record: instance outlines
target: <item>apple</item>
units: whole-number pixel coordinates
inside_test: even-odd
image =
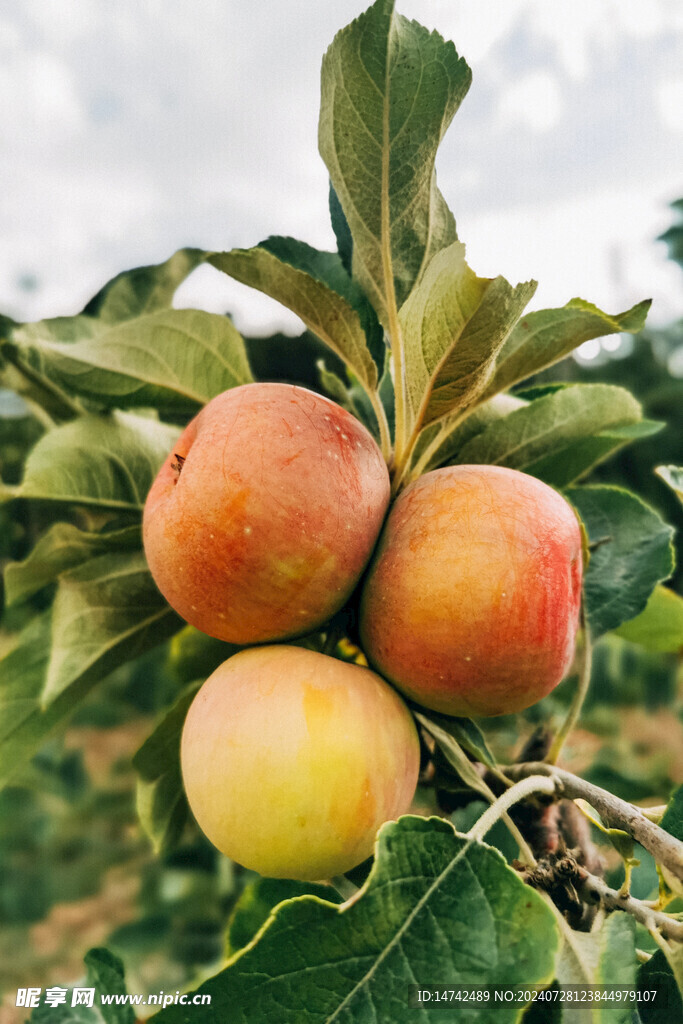
[[[373,671],[303,648],[281,644],[246,649],[229,658],[206,680],[191,705],[183,729],[181,745],[182,774],[189,804],[201,829],[220,851],[244,866],[268,877],[314,880],[328,878],[349,870],[371,855],[378,826],[408,810],[415,790],[419,767],[419,742],[412,716],[398,694]]]
[[[240,645],[291,638],[314,630],[344,605],[372,553],[389,501],[389,472],[374,438],[355,417],[324,397],[301,387],[278,383],[252,383],[219,394],[189,423],[161,468],[148,494],[143,515],[143,537],[148,566],[162,594],[185,620],[211,636]]]
[[[582,572],[582,545],[580,528],[574,511],[561,495],[540,480],[513,469],[493,466],[463,465],[432,470],[406,488],[392,506],[369,570],[361,598],[360,625],[363,648],[372,666],[416,702],[428,708],[455,716],[492,716],[520,711],[547,695],[563,678],[572,662],[580,609]]]

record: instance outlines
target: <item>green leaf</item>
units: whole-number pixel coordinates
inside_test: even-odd
[[[589,933],[574,931],[565,922],[560,926],[564,941],[558,962],[556,978],[561,985],[618,985],[629,986],[635,984],[637,965],[635,946],[635,921],[624,912],[616,912],[605,919],[601,927]],[[575,1005],[562,1017],[573,1024],[632,1024],[631,1006],[608,1002],[601,1005],[581,1003]]]
[[[414,447],[411,461],[414,468],[419,466],[422,472],[450,463],[467,442],[480,433],[490,424],[525,406],[526,402],[513,395],[501,394],[495,396],[471,411],[463,418],[461,413],[457,413],[427,427],[422,430]]]
[[[129,1002],[109,1005],[102,1004],[102,996],[123,996],[127,994],[122,960],[107,949],[101,947],[90,950],[85,956],[84,960],[87,971],[85,979],[70,987],[65,987],[65,1002],[55,1007],[51,1006],[43,999],[32,1013],[30,1018],[31,1024],[102,1024],[133,1024],[136,1019],[134,1011]],[[85,989],[94,989],[93,1006],[89,1007],[84,1002],[71,1006],[74,988]]]
[[[683,841],[683,786],[678,786],[670,796],[666,809],[659,823],[660,827],[679,841]],[[664,866],[660,865],[661,876],[670,890],[680,898],[683,894],[683,887],[677,876]],[[681,992],[683,996],[683,957],[675,963],[670,961],[672,969],[681,986]]]
[[[329,903],[338,904],[342,902],[342,898],[332,886],[314,883],[282,879],[258,878],[246,886],[231,913],[226,932],[226,955],[230,956],[242,949],[251,942],[276,908],[284,901],[306,895],[312,895]]]
[[[329,193],[329,207],[331,223],[337,243],[337,249],[343,266],[348,275],[352,275],[352,264],[353,242],[349,226],[334,188],[330,182]]]
[[[665,424],[650,420],[642,420],[635,423],[622,425],[609,428],[592,437],[580,438],[571,442],[564,448],[554,451],[527,466],[525,471],[558,488],[564,487],[576,481],[587,474],[590,470],[613,454],[623,446],[659,433]]]
[[[459,450],[456,462],[463,464],[494,464],[522,470],[537,476],[556,486],[565,486],[586,472],[610,451],[626,443],[628,437],[617,433],[622,428],[628,428],[642,420],[641,406],[626,389],[604,384],[576,384],[536,399],[527,405],[492,423]]]
[[[547,1001],[541,997],[535,1000],[524,1013],[521,1019],[522,1024],[562,1024],[563,1018],[562,1004],[559,998],[553,998],[554,993],[560,989],[556,981],[548,989],[550,997]]]
[[[206,679],[216,668],[240,649],[237,645],[230,644],[215,638],[211,637],[187,623],[170,641],[167,663],[168,670],[179,683],[186,684],[200,678]]]
[[[263,337],[246,337],[245,341],[249,361],[256,379],[260,381],[279,381],[292,383],[315,390],[319,388],[319,375],[316,364],[323,358],[327,366],[340,377],[347,371],[344,363],[318,338],[308,330],[304,330],[301,334],[294,337],[280,333]]]
[[[0,386],[16,393],[30,411],[37,422],[45,429],[55,423],[70,421],[84,412],[83,406],[74,398],[70,397],[54,382],[30,365],[30,361],[12,341],[0,341]]]
[[[22,484],[17,488],[4,488],[4,496],[79,503],[101,509],[138,511],[143,508],[146,496],[158,470],[179,436],[179,429],[152,419],[121,412],[105,416],[87,415],[49,431],[38,442],[28,457]]]
[[[51,727],[58,719],[52,714],[40,715],[39,699],[43,685],[49,657],[51,622],[50,611],[34,618],[14,640],[12,644],[0,658],[0,785],[4,785],[20,765],[32,756]]]
[[[625,912],[616,912],[607,917],[599,933],[600,942],[598,967],[595,983],[606,985],[617,985],[626,987],[635,986],[638,966],[635,944],[635,920]],[[598,1010],[595,1024],[632,1024],[632,1006],[605,1003]]]
[[[683,467],[671,466],[659,466],[655,471],[658,476],[675,492],[681,502],[683,502]]]
[[[13,328],[17,326],[17,322],[12,318],[0,313],[0,343],[4,341],[10,334]]]
[[[667,1016],[667,1024],[671,1021],[675,1020],[675,1016],[671,1016],[671,1010],[675,1010],[680,1003],[683,996],[683,945],[677,942],[670,941],[665,942],[661,951],[667,963],[671,976],[666,987],[667,992],[671,993],[673,997],[669,1009],[669,1016]],[[672,979],[678,991],[679,999],[676,1000],[672,990],[671,981]]]
[[[15,325],[9,336],[12,343],[22,352],[29,352],[33,346],[37,346],[43,341],[52,341],[66,345],[70,345],[85,339],[96,337],[99,332],[105,328],[95,320],[82,314],[71,316],[63,316]]]
[[[106,323],[112,324],[148,314],[170,306],[176,289],[205,258],[206,253],[199,249],[185,248],[177,251],[166,261],[160,264],[140,267],[120,273],[110,281],[88,302],[83,311],[84,315],[97,318]]]
[[[87,970],[86,986],[95,988],[95,1001],[106,1024],[134,1024],[136,1017],[132,1006],[126,1003],[102,1005],[101,995],[126,995],[126,991],[123,961],[106,948],[100,947],[89,950],[84,959]]]
[[[415,711],[415,717],[425,728],[434,739],[450,765],[465,784],[475,792],[479,793],[489,800],[490,790],[463,749],[459,738],[450,727],[441,725],[432,718]]]
[[[371,301],[384,327],[391,331],[391,323],[434,253],[456,241],[455,222],[435,184],[434,163],[438,146],[469,87],[472,75],[464,60],[459,58],[452,43],[395,13],[393,0],[377,0],[367,11],[338,33],[323,59],[319,147],[351,231],[353,242],[353,272]]]
[[[12,781],[23,768],[24,764],[36,753],[54,728],[70,715],[98,680],[98,675],[89,672],[72,681],[71,685],[47,708],[43,708],[41,698],[49,662],[52,636],[51,612],[47,611],[33,619],[17,637],[0,659],[0,787]]]
[[[633,494],[618,487],[604,486],[573,487],[566,492],[567,498],[577,509],[586,528],[591,546],[595,545],[584,579],[585,611],[593,640],[633,618],[644,609],[655,586],[671,574],[674,564],[672,542],[673,530],[648,506]]]
[[[615,632],[622,638],[639,645],[652,652],[660,652],[679,653],[683,651],[683,598],[672,590],[662,586],[657,586],[652,593],[645,608],[639,615],[620,626]]]
[[[501,276],[492,280],[477,277],[465,261],[465,247],[456,242],[432,258],[417,286],[406,301],[399,314],[404,346],[408,421],[407,433],[417,426],[425,426],[471,404],[484,389],[493,371],[496,356],[506,337],[535,290],[535,281],[513,287]]]
[[[349,402],[353,404],[353,413],[357,416],[379,443],[381,443],[381,432],[379,428],[377,409],[378,404],[383,408],[390,441],[393,440],[393,430],[395,414],[393,377],[391,371],[391,361],[387,352],[385,360],[385,367],[377,389],[378,402],[374,403],[353,372],[347,369],[346,371],[350,384],[348,395]]]
[[[676,788],[669,799],[666,810],[659,823],[661,828],[677,839],[683,842],[683,785]]]
[[[489,749],[484,736],[478,725],[473,720],[466,718],[455,718],[443,715],[431,711],[427,714],[419,713],[415,715],[440,746],[444,743],[448,744],[451,739],[455,740],[459,747],[464,749],[477,761],[489,767],[493,767],[496,763],[494,756]]]
[[[197,1024],[220,1019],[236,1024],[289,1024],[334,1022],[350,1024],[363,1020],[394,1021],[412,1020],[416,1012],[407,1008],[410,987],[429,983],[505,985],[544,983],[552,979],[558,938],[553,915],[539,895],[523,883],[496,850],[458,836],[447,821],[409,816],[383,826],[379,833],[377,855],[371,874],[359,894],[340,907],[310,895],[282,903],[252,945],[234,956],[223,971],[200,986],[199,992],[212,994],[211,1007],[204,1013],[193,1006],[191,1018]],[[518,1018],[520,1006],[476,1008],[476,1024],[510,1024]],[[172,1007],[159,1014],[159,1024],[190,1022],[188,1009]],[[422,1009],[418,1019],[437,1023],[444,1018],[440,1010]]]
[[[575,804],[591,824],[607,837],[609,841],[625,862],[638,866],[640,862],[634,858],[635,846],[632,836],[622,829],[609,827],[604,824],[599,814],[588,801],[581,799],[576,799]]]
[[[383,359],[383,339],[374,314],[357,284],[348,276],[338,254],[318,251],[303,243],[290,238],[270,238],[251,249],[212,254],[208,259],[211,264],[241,282],[257,289],[277,300],[297,314],[311,331],[331,348],[357,376],[367,390],[376,390]]]
[[[60,576],[52,611],[52,646],[42,698],[43,706],[49,705],[76,681],[85,678],[103,678],[114,669],[166,640],[181,628],[182,622],[169,607],[158,591],[146,564],[142,551],[103,555],[93,558]]]
[[[156,855],[167,852],[177,844],[189,815],[189,809],[183,786],[180,763],[180,740],[187,711],[202,683],[197,681],[187,686],[133,758],[133,765],[140,776],[137,787],[137,810],[142,826],[151,841]]]
[[[552,383],[533,385],[515,390],[515,397],[522,399],[529,402],[546,395],[554,393],[570,386],[567,382],[556,382]],[[488,400],[493,402],[493,399]]]
[[[641,995],[641,1001],[638,1005],[642,1024],[670,1024],[677,1019],[683,1019],[683,1000],[674,975],[662,951],[658,949],[650,960],[641,966],[638,975],[638,989]],[[649,994],[656,992],[654,999]],[[643,993],[648,993],[647,999]]]
[[[319,372],[321,385],[326,394],[334,401],[360,419],[362,418],[356,406],[351,390],[338,375],[327,369],[324,360],[320,360],[317,365]]]
[[[98,1009],[81,1003],[73,1007],[70,1006],[72,988],[67,990],[67,996],[66,1003],[53,1008],[44,1001],[35,1008],[31,1014],[30,1019],[31,1024],[102,1024],[103,1019]]]
[[[87,322],[83,331],[76,330],[74,339],[62,340],[63,321],[45,321],[23,326],[13,333],[12,340],[27,360],[38,372],[73,392],[115,407],[155,407],[165,414],[192,414],[217,394],[252,380],[243,339],[227,317],[191,309],[164,309],[113,325]],[[83,316],[73,321],[83,323]]]
[[[486,398],[504,390],[560,360],[585,341],[616,333],[641,331],[652,300],[642,301],[623,313],[612,316],[601,311],[594,305],[576,297],[563,307],[532,312],[523,317],[511,333],[498,356],[495,374],[485,394]]]
[[[671,203],[670,206],[677,218],[671,226],[656,239],[667,243],[669,250],[668,257],[676,262],[683,268],[683,199],[678,198]]]
[[[61,573],[82,563],[92,557],[108,552],[119,550],[135,550],[141,548],[141,532],[138,524],[118,530],[99,533],[86,532],[69,523],[60,522],[51,527],[38,541],[24,561],[9,563],[5,568],[4,574],[6,601],[10,605],[23,601],[57,579]]]

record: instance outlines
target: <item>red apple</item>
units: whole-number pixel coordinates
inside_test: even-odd
[[[292,637],[311,631],[343,606],[356,584],[374,547],[389,501],[389,473],[377,444],[362,424],[338,405],[304,388],[278,383],[253,383],[219,394],[189,423],[163,465],[147,497],[143,522],[144,547],[153,578],[172,607],[187,621],[209,635],[240,645]]]
[[[429,472],[407,488],[396,501],[386,523],[363,590],[361,606],[361,637],[369,662],[407,695],[423,706],[456,716],[490,716],[520,711],[548,694],[566,674],[572,662],[580,608],[582,569],[581,533],[575,513],[561,495],[536,478],[515,470],[492,466],[455,466]]]
[[[322,879],[348,871],[371,854],[376,832],[382,823],[409,810],[419,771],[419,744],[413,718],[396,692],[372,671],[299,647],[275,645],[244,650],[227,660],[207,679],[190,707],[183,730],[181,748],[182,775],[189,803],[200,827],[219,850],[246,867],[270,877]]]

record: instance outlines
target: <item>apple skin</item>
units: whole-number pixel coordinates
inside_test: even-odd
[[[465,465],[438,469],[424,475],[399,495],[388,517],[368,573],[361,600],[360,625],[363,648],[371,664],[406,695],[427,708],[457,716],[492,716],[520,711],[544,697],[561,681],[571,665],[580,613],[582,570],[582,541],[577,516],[561,495],[534,477],[505,467]]]
[[[246,384],[218,395],[189,423],[163,465],[147,496],[143,519],[144,548],[151,573],[169,604],[188,622],[209,635],[239,645],[279,640],[305,634],[329,619],[347,601],[369,559],[389,503],[389,472],[376,442],[361,423],[335,403],[302,387],[277,383]]]
[[[243,650],[226,661],[206,680],[189,709],[181,739],[182,774],[189,804],[201,829],[218,849],[237,862],[268,877],[314,880],[339,875],[360,863],[372,853],[376,831],[382,823],[408,811],[416,786],[419,768],[419,743],[413,719],[399,695],[373,671],[301,647],[273,645]]]

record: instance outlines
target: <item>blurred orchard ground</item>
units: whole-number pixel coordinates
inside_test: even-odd
[[[274,14],[230,2],[139,6],[124,1],[111,11],[77,2],[49,5],[16,1],[0,15],[0,82],[16,101],[5,105],[3,135],[12,141],[0,161],[8,187],[0,198],[2,312],[25,320],[74,311],[120,268],[159,260],[183,243],[220,248],[253,244],[268,232],[293,233],[328,248],[325,169],[315,155],[319,56],[335,30],[360,11],[358,3],[344,0],[331,11],[309,2]],[[595,476],[632,487],[678,528],[680,567],[681,506],[651,471],[657,463],[679,462],[683,417],[683,204],[668,206],[683,190],[676,154],[683,134],[683,17],[676,3],[554,4],[552,18],[541,2],[480,3],[476,17],[436,1],[402,5],[402,13],[436,24],[473,64],[475,85],[439,158],[439,183],[456,210],[470,260],[480,274],[503,271],[511,280],[541,274],[535,308],[583,294],[606,309],[624,308],[643,295],[654,295],[651,325],[640,335],[593,342],[542,379],[616,382],[632,389],[649,417],[667,422],[667,429],[626,449]],[[172,990],[219,963],[229,913],[250,875],[221,857],[195,830],[166,858],[155,858],[135,816],[132,757],[177,688],[199,674],[190,634],[181,634],[168,645],[117,671],[76,711],[65,737],[49,742],[13,786],[0,792],[0,987],[6,994],[1,1023],[24,1019],[13,1005],[17,985],[47,986],[80,978],[85,950],[103,943],[125,959],[129,992]],[[596,648],[593,684],[579,730],[565,749],[565,766],[626,799],[665,798],[683,776],[683,682],[680,656],[649,651],[611,635]],[[296,333],[301,326],[268,301],[204,267],[181,288],[177,303],[230,312],[249,335],[252,364],[279,359],[276,329]],[[16,482],[34,430],[7,393],[0,396],[0,469],[6,482]],[[563,687],[522,716],[490,722],[496,747],[511,760],[550,709],[565,707],[572,695]],[[0,561],[22,558],[45,525],[19,503],[0,508]],[[633,895],[646,899],[658,885],[653,863],[644,853],[633,877]],[[283,365],[292,380],[317,388],[311,369],[317,342],[307,338],[300,365]],[[602,852],[614,870],[610,882],[620,884],[618,856],[606,846]],[[463,829],[481,808],[471,806],[453,818]],[[3,621],[7,632],[21,625],[10,616]],[[681,569],[672,585],[683,594]]]

